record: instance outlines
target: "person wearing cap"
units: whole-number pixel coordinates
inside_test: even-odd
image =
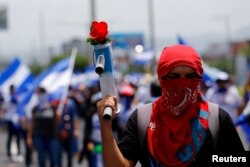
[[[127,120],[131,113],[131,108],[132,104],[135,94],[135,88],[132,84],[123,82],[125,83],[123,83],[121,84],[118,90],[119,101],[120,105],[120,112],[118,116],[118,123],[121,128],[122,129],[124,129]],[[119,136],[120,139],[121,133],[117,135]],[[124,131],[122,130],[121,130],[121,132]]]
[[[243,102],[243,101],[236,86],[230,81],[230,78],[228,74],[224,72],[219,72],[215,84],[215,85],[209,88],[206,93],[206,97],[208,101],[213,102],[219,104],[221,108],[228,112],[234,123],[238,117],[238,109],[242,106]]]
[[[157,73],[161,88],[162,93],[160,97],[153,102],[151,114],[145,135],[144,142],[140,144],[138,128],[137,115],[138,110],[135,110],[131,115],[128,121],[121,140],[117,143],[114,138],[112,131],[111,121],[103,118],[103,114],[104,108],[108,106],[113,109],[112,121],[116,116],[117,104],[117,98],[113,96],[106,96],[97,103],[103,147],[103,154],[105,166],[112,167],[126,166],[130,167],[135,166],[138,161],[144,166],[176,166],[180,167],[193,166],[205,166],[212,161],[212,154],[221,152],[233,154],[235,152],[242,152],[244,149],[230,117],[222,108],[219,108],[219,117],[220,131],[219,129],[217,148],[213,147],[213,142],[208,125],[208,115],[210,114],[208,108],[208,102],[202,98],[199,88],[203,71],[200,57],[192,47],[183,45],[173,45],[163,49],[158,62]]]

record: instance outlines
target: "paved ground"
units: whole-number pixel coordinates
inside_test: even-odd
[[[6,131],[2,128],[0,128],[0,167],[25,167],[24,161],[20,161],[24,158],[22,157],[14,158],[16,162],[9,160],[6,155],[6,138],[7,140]],[[74,158],[74,163],[73,167],[86,167],[88,166],[86,160],[84,161],[80,164],[78,164],[77,159],[78,158]],[[33,161],[34,161],[31,167],[38,167],[36,153],[36,151],[33,156]],[[16,148],[14,144],[12,146],[12,151],[15,152],[16,152]],[[66,167],[66,156],[63,160],[64,164],[63,162],[64,166],[62,167]],[[23,154],[24,151],[23,144],[23,140],[22,142],[22,146],[21,150]]]
[[[3,129],[0,125],[0,167],[25,167],[24,161],[20,161],[24,158],[20,157],[15,159],[18,160],[20,160],[19,161],[15,162],[12,161],[7,158],[6,153],[6,140],[7,138],[5,129]],[[89,167],[85,159],[81,164],[78,164],[77,159],[76,157],[73,159],[74,163],[73,167]],[[246,143],[245,139],[244,141],[244,136],[240,128],[237,128],[238,131],[243,143],[245,147],[246,148],[247,148]],[[33,163],[31,167],[38,167],[37,161],[36,152],[34,152],[33,159],[34,162]],[[13,143],[12,150],[14,152],[16,152],[16,148],[14,144]],[[63,167],[66,167],[66,156],[63,160],[64,163]],[[22,147],[21,149],[23,153],[24,151],[23,144],[23,140],[22,143]],[[140,164],[137,164],[136,167],[140,167]],[[83,124],[79,127],[83,128]],[[83,136],[80,136],[80,138],[81,140]],[[80,145],[80,149],[81,147],[81,143],[79,143]]]

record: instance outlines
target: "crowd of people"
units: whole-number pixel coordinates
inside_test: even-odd
[[[87,160],[89,167],[114,166],[134,166],[139,161],[144,166],[151,164],[162,166],[182,166],[195,165],[202,166],[209,161],[211,153],[216,151],[232,153],[246,150],[250,150],[250,141],[247,133],[239,130],[235,124],[249,100],[249,85],[245,88],[244,98],[240,94],[237,87],[226,73],[219,74],[215,82],[202,90],[200,85],[206,86],[202,79],[203,70],[200,57],[192,47],[181,45],[176,45],[164,48],[159,59],[156,77],[150,74],[145,74],[137,83],[125,76],[116,82],[118,97],[102,97],[99,81],[94,81],[89,84],[82,83],[77,86],[73,85],[69,87],[67,99],[51,100],[45,88],[39,86],[36,91],[38,102],[32,110],[31,117],[19,114],[17,109],[19,98],[15,91],[15,86],[11,84],[8,99],[1,99],[1,118],[7,132],[6,156],[12,161],[19,161],[23,156],[26,167],[31,167],[35,159],[39,167],[45,167],[47,163],[52,167],[62,167],[64,152],[67,158],[67,167],[73,167],[73,158],[79,163]],[[218,104],[219,130],[216,140],[213,136],[210,120],[217,122],[208,115],[215,111],[210,111],[210,102]],[[117,116],[113,116],[110,122],[102,118],[103,107],[110,106],[114,112],[119,108],[120,112]],[[138,119],[139,110],[144,110],[145,104],[149,104],[150,113],[148,122],[142,121]],[[138,125],[138,121],[145,122],[147,128],[140,140]],[[17,154],[13,155],[11,151],[11,144],[14,139],[17,146]],[[20,144],[23,139],[25,150],[21,150]],[[250,125],[248,119],[244,124]],[[33,157],[36,151],[37,157]],[[83,122],[84,126],[80,126]]]
[[[102,155],[102,150],[99,120],[97,113],[96,102],[102,98],[99,80],[94,80],[87,84],[83,83],[78,85],[73,85],[69,86],[68,94],[67,98],[63,100],[57,99],[52,100],[44,87],[37,87],[35,94],[37,98],[37,103],[33,108],[30,115],[20,114],[18,108],[19,96],[16,92],[14,84],[10,86],[8,98],[2,99],[1,106],[1,126],[7,131],[6,148],[6,155],[10,162],[23,162],[26,167],[35,166],[34,162],[38,163],[38,167],[44,167],[49,164],[53,167],[62,166],[64,153],[66,153],[68,167],[72,167],[74,158],[80,165],[85,159],[90,167],[103,164]],[[148,102],[156,95],[155,90],[159,92],[159,85],[156,83],[152,83],[152,89],[153,93],[151,97],[149,85],[153,77],[147,74],[141,81],[125,77],[117,82],[117,89],[119,97],[121,111],[117,119],[113,123],[113,130],[118,141],[121,136],[127,120],[132,111],[132,108],[142,103]],[[17,153],[12,152],[13,142],[17,148]],[[22,145],[24,142],[24,148]]]

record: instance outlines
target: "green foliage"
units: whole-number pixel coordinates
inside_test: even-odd
[[[100,45],[105,44],[110,42],[112,41],[108,38],[105,39],[101,42],[94,40],[96,39],[91,38],[87,38],[86,42],[92,45]]]
[[[76,57],[74,69],[76,71],[81,71],[89,65],[89,59],[86,55],[79,53],[78,53]],[[61,54],[56,56],[53,56],[50,61],[48,67],[52,66],[52,65],[61,60],[65,58],[70,56],[70,53],[69,52],[65,52]]]
[[[247,46],[241,49],[240,53],[243,55],[246,55],[249,59],[250,57],[250,45]]]
[[[151,69],[149,68],[151,68],[150,65],[136,65],[130,64],[128,68],[128,70],[123,72],[124,75],[131,73],[137,72],[140,73],[145,73],[150,72]]]
[[[36,63],[32,64],[29,66],[29,67],[31,71],[32,74],[36,76],[37,75],[41,73],[45,67]]]
[[[231,58],[218,58],[211,60],[205,62],[209,65],[209,66],[217,68],[221,70],[229,73],[232,74],[234,73],[234,60]]]
[[[48,67],[52,66],[52,65],[61,60],[69,56],[71,54],[67,52],[64,52],[64,53],[54,56],[52,56],[48,65]]]
[[[76,60],[75,63],[75,68],[76,70],[80,70],[80,71],[84,69],[88,66],[90,65],[89,59],[87,55],[81,54],[77,54]]]
[[[35,62],[30,65],[29,66],[30,69],[32,74],[36,76],[46,69],[50,67],[59,61],[65,58],[70,56],[70,53],[66,52],[59,55],[53,56],[52,56],[49,63],[46,65],[42,65],[37,62]],[[88,56],[84,55],[85,54],[78,53],[76,57],[74,69],[74,71],[81,71],[85,69],[90,63]]]

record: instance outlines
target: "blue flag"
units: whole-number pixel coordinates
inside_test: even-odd
[[[31,111],[33,107],[37,104],[37,98],[35,94],[36,89],[40,86],[45,88],[46,90],[52,98],[60,98],[65,87],[68,84],[71,77],[70,76],[72,72],[70,69],[70,58],[65,58],[52,66],[48,69],[44,71],[35,78],[30,88],[25,94],[22,98],[20,103],[19,104],[19,110],[20,114],[24,114],[30,116],[31,116]]]
[[[177,39],[179,44],[184,45],[188,45],[188,43],[179,35],[177,35]]]
[[[8,96],[9,92],[9,89],[10,85],[14,85],[18,94],[19,94],[25,91],[29,87],[33,80],[33,77],[31,72],[28,66],[20,61],[18,58],[15,58],[4,71],[3,70],[0,76],[0,86],[2,93],[4,96]]]

